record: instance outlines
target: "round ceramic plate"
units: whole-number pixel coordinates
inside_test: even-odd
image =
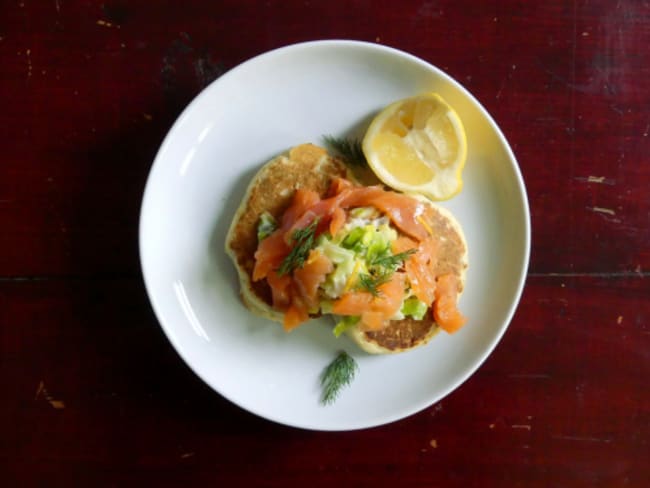
[[[146,288],[156,314],[167,337],[192,370],[221,395],[254,414],[288,425],[319,430],[349,430],[375,426],[404,418],[439,401],[466,380],[490,354],[511,321],[522,290],[529,258],[530,226],[525,187],[514,156],[504,136],[487,112],[465,89],[439,69],[407,53],[379,45],[350,41],[318,41],[289,46],[255,57],[223,75],[204,90],[179,117],[160,148],[147,181],[140,217],[140,255]],[[453,212],[466,232],[470,265],[460,307],[470,320],[456,335],[439,334],[428,345],[403,354],[375,356],[364,353],[345,337],[335,339],[327,318],[309,322],[287,335],[279,324],[258,318],[241,305],[236,271],[223,249],[227,230],[249,182],[262,164],[293,146],[307,141],[322,145],[323,135],[361,135],[377,111],[396,100],[432,90],[439,93],[456,109],[466,127],[469,150],[464,175],[464,191],[442,205]],[[331,406],[320,404],[319,374],[344,349],[358,361],[358,375]]]

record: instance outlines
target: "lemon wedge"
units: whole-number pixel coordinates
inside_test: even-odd
[[[384,108],[372,121],[363,139],[362,148],[371,169],[380,180],[388,186],[399,191],[418,193],[435,200],[447,200],[462,191],[462,173],[467,154],[466,134],[462,122],[454,110],[437,93],[428,93],[398,101]]]

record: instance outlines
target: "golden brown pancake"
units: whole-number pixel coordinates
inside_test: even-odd
[[[263,166],[250,183],[242,202],[234,217],[226,239],[226,251],[233,261],[239,274],[242,301],[253,312],[268,319],[283,323],[283,313],[273,309],[270,290],[265,280],[252,282],[251,278],[255,262],[254,255],[257,248],[257,227],[261,214],[266,211],[279,221],[282,215],[291,202],[296,188],[309,188],[324,197],[334,178],[341,177],[356,182],[354,177],[342,161],[329,155],[326,150],[311,144],[303,144],[293,148],[286,154],[275,158]],[[405,319],[392,321],[386,329],[378,332],[361,332],[355,328],[347,333],[360,347],[370,353],[393,353],[408,350],[425,344],[437,332],[438,328],[431,316],[427,316],[423,320]],[[441,238],[437,267],[438,274],[453,273],[459,277],[459,295],[462,290],[467,262],[467,248],[461,228],[452,215],[424,198],[416,197],[434,208],[436,217],[431,229]]]
[[[261,168],[250,183],[240,206],[235,215],[226,239],[226,251],[233,260],[239,274],[242,300],[246,306],[259,315],[278,322],[283,322],[283,314],[272,308],[271,291],[265,280],[252,282],[251,278],[255,262],[254,255],[257,248],[257,229],[260,217],[263,212],[269,212],[278,222],[292,200],[295,190],[302,187],[312,189],[323,196],[327,191],[335,177],[349,178],[346,165],[338,159],[331,157],[326,150],[312,144],[303,144],[293,148],[286,154],[276,157]]]
[[[348,333],[359,346],[370,353],[393,353],[400,352],[424,345],[438,332],[439,328],[430,313],[421,320],[416,320],[408,317],[402,320],[393,320],[387,328],[377,332],[365,332],[354,329]],[[435,205],[423,197],[415,197],[434,208],[435,217],[431,225],[433,234],[440,237],[440,246],[435,267],[435,276],[452,273],[459,277],[458,297],[463,292],[466,271],[468,266],[466,241],[460,225],[449,211]]]

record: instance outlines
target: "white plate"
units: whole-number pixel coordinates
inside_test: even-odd
[[[317,430],[349,430],[375,426],[403,418],[441,400],[470,376],[493,350],[511,319],[522,290],[529,258],[530,226],[525,187],[514,156],[499,128],[478,102],[465,89],[439,69],[411,55],[385,46],[351,41],[317,41],[289,46],[255,57],[220,77],[197,96],[175,123],[158,152],[146,186],[140,217],[140,254],[146,289],[164,331],[185,362],[212,388],[247,411],[280,423]],[[241,306],[235,269],[223,250],[228,226],[250,179],[263,163],[294,145],[305,142],[322,143],[322,135],[362,134],[370,119],[390,102],[427,91],[437,91],[455,108],[466,126],[469,149],[462,194],[443,204],[454,213],[464,228],[468,242],[470,266],[460,308],[471,319],[456,335],[439,334],[429,345],[403,354],[388,356],[366,355],[345,338],[336,339],[323,319],[305,325],[287,335],[280,325],[257,318]],[[349,352],[359,362],[358,376],[331,407],[319,404],[319,374],[341,348]]]

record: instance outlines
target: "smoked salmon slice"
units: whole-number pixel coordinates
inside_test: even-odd
[[[303,267],[295,270],[293,274],[293,278],[302,297],[311,308],[318,307],[318,288],[325,280],[327,275],[333,271],[334,266],[330,259],[318,250],[311,250],[308,258]]]
[[[273,306],[285,313],[284,328],[289,331],[309,319],[309,311],[319,308],[319,288],[334,269],[334,264],[320,251],[311,249],[303,265],[286,274],[279,275],[277,271],[291,252],[296,232],[306,229],[315,222],[314,238],[325,231],[334,237],[343,227],[347,219],[347,209],[359,207],[374,207],[386,215],[402,234],[391,246],[394,254],[416,249],[404,262],[403,271],[394,272],[388,280],[377,287],[377,294],[361,290],[348,291],[334,302],[332,312],[337,315],[360,316],[360,330],[380,330],[399,310],[403,301],[407,279],[415,297],[429,306],[433,305],[434,318],[443,329],[452,332],[461,327],[466,320],[456,307],[458,281],[456,275],[434,276],[439,243],[429,227],[433,210],[417,199],[375,186],[359,187],[342,178],[334,178],[325,199],[312,190],[297,189],[291,203],[282,216],[279,228],[258,244],[252,276],[253,281],[266,279],[271,289]]]
[[[458,280],[457,276],[453,274],[446,274],[438,277],[435,294],[436,296],[433,308],[433,315],[436,322],[442,329],[449,333],[454,333],[462,327],[468,319],[457,309]]]
[[[284,319],[283,324],[284,330],[288,332],[292,330],[308,320],[309,320],[309,316],[308,309],[304,303],[302,303],[298,300],[294,300],[288,308],[284,313]]]
[[[386,322],[398,312],[403,302],[405,277],[403,273],[396,272],[391,276],[390,280],[377,287],[377,292],[376,296],[367,291],[355,291],[346,293],[338,300],[333,303],[332,313],[339,315],[361,316],[359,327],[363,330],[379,330],[385,326]]]
[[[411,255],[405,262],[405,269],[413,292],[418,299],[423,302],[429,307],[433,302],[435,297],[434,292],[436,287],[435,272],[435,265],[438,246],[438,242],[434,237],[430,236],[418,243],[406,237],[399,237],[393,244],[393,252],[398,253],[406,251],[410,249],[417,249],[417,252]]]
[[[258,281],[267,277],[272,270],[276,270],[281,264],[283,260],[290,251],[290,246],[285,242],[284,233],[279,230],[277,230],[270,235],[258,244],[258,248],[254,255],[255,259],[255,263],[252,277],[253,281]]]
[[[336,235],[339,231],[344,225],[347,218],[346,212],[342,208],[338,207],[334,210],[332,215],[332,219],[329,226],[329,231],[332,236]]]
[[[280,275],[275,271],[271,271],[266,278],[271,289],[272,295],[273,307],[279,310],[285,310],[291,304],[291,298],[292,278],[288,275]]]

